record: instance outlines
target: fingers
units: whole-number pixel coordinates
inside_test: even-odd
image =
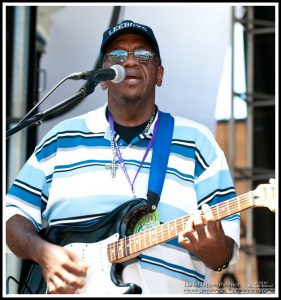
[[[53,293],[55,292],[56,288],[54,284],[53,285],[52,281],[49,281],[47,284],[48,293],[52,294]]]
[[[193,227],[196,232],[197,232],[199,240],[200,239],[205,239],[206,237],[205,226],[203,217],[201,211],[196,211],[193,216]]]
[[[178,236],[178,240],[179,244],[180,244],[187,249],[190,250],[189,247],[191,244],[188,238],[187,237],[186,233],[184,230],[180,232]]]
[[[214,218],[211,210],[209,205],[205,203],[205,204],[202,205],[202,210],[204,213],[206,221],[210,220],[214,220],[212,219]]]
[[[48,283],[48,293],[51,294],[77,294],[79,293],[79,289],[78,288],[68,284],[57,276],[53,276]]]
[[[48,287],[48,292],[51,294],[74,294],[79,292],[79,289],[83,287],[86,283],[86,278],[88,266],[73,252],[65,248],[60,247],[56,246],[51,246],[49,253],[49,260],[46,260],[48,264],[42,265],[43,269],[44,279],[45,277]]]
[[[86,280],[85,277],[78,276],[78,277],[73,275],[72,273],[64,272],[62,271],[61,273],[57,275],[66,285],[77,288],[81,288],[86,284]]]
[[[207,233],[211,235],[217,235],[221,233],[223,231],[221,223],[219,220],[216,220],[213,214],[209,205],[205,204],[202,205],[202,210],[204,213],[205,219],[206,221]]]
[[[185,225],[185,227],[179,234],[179,243],[186,249],[203,262],[211,268],[218,266],[225,262],[231,255],[226,256],[225,253],[229,253],[228,249],[233,249],[233,244],[229,246],[226,245],[226,237],[223,230],[221,222],[215,218],[214,214],[212,212],[212,208],[205,204],[202,207],[202,211],[197,211],[190,215]]]
[[[89,266],[84,263],[74,252],[70,251],[67,250],[69,249],[66,249],[70,258],[70,261],[64,266],[66,270],[78,276],[84,276],[84,278],[87,274],[87,271],[89,267]]]
[[[77,277],[69,273],[65,272],[61,272],[61,273],[55,275],[50,278],[48,282],[48,290],[50,294],[56,294],[54,293],[65,294],[75,294],[79,293],[79,288],[82,288],[86,283],[86,281],[84,277]]]
[[[181,245],[185,248],[190,251],[199,248],[200,244],[205,241],[212,236],[213,236],[217,229],[217,225],[213,214],[208,204],[202,204],[202,210],[198,210],[193,213],[189,218],[183,231],[179,233],[178,240]],[[219,224],[220,226],[220,221]]]
[[[204,235],[204,225],[200,216],[201,212],[200,211],[196,211],[193,215],[191,215],[186,223],[184,230],[179,233],[178,238],[178,242],[185,248],[192,253],[194,245],[198,242],[198,239]]]
[[[182,233],[181,231],[181,237],[186,238],[192,242],[196,240],[198,240],[198,238],[204,238],[206,234],[205,233],[205,228],[204,221],[201,214],[201,211],[195,211],[189,218],[183,231]]]

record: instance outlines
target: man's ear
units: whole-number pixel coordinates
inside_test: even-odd
[[[164,73],[164,67],[161,65],[159,65],[158,68],[157,79],[157,83],[156,81],[157,86],[161,86],[162,85],[162,81]]]
[[[101,81],[100,84],[100,85],[102,89],[102,90],[106,90],[107,88],[106,82],[105,81]]]

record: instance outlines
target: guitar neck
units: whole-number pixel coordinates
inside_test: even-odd
[[[189,216],[188,215],[176,219],[155,227],[126,237],[108,245],[108,257],[110,262],[114,263],[121,260],[124,261],[128,260],[136,254],[144,250],[177,237],[179,233],[184,229]],[[252,192],[247,193],[209,207],[216,221],[226,217],[255,206]],[[201,214],[204,219],[203,213],[202,210]]]

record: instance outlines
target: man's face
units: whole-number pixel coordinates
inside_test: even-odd
[[[108,88],[109,100],[112,99],[118,100],[123,99],[129,101],[135,101],[143,99],[154,101],[155,97],[155,85],[161,85],[163,74],[163,68],[159,63],[155,55],[153,57],[151,61],[145,62],[138,62],[132,53],[129,53],[127,61],[120,63],[126,70],[126,77],[124,81],[117,84],[110,81],[106,81],[106,87]],[[115,63],[110,61],[108,56],[106,54],[114,50],[125,50],[129,52],[137,50],[147,50],[154,53],[150,44],[145,38],[137,34],[124,34],[113,40],[106,52],[103,63],[103,68],[108,68],[117,63]]]

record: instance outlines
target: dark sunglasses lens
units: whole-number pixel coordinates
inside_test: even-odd
[[[108,54],[110,61],[117,63],[125,62],[126,61],[128,56],[128,52],[124,50],[115,50],[113,51]]]
[[[137,61],[142,62],[146,62],[151,60],[153,55],[150,51],[144,50],[137,50],[134,55],[135,55]]]

